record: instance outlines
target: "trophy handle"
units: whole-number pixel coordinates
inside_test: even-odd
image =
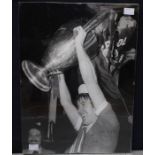
[[[99,13],[89,20],[83,27],[86,32],[88,32],[92,30],[100,24],[106,19],[107,19],[107,17],[111,15],[111,13],[112,9],[111,11],[107,10],[108,11],[105,11],[101,13]],[[114,11],[113,12],[114,14]]]
[[[102,23],[105,25],[103,26],[109,26],[105,24],[107,24],[108,21],[109,23],[109,18],[112,22],[112,20],[116,20],[117,16],[116,12],[113,10],[104,10],[101,14],[101,12],[96,15],[92,18],[84,25],[83,26],[84,30],[88,33],[87,34],[84,44],[84,47],[86,50],[90,48],[97,40],[96,41],[96,36],[94,32],[91,31],[93,30],[99,25]]]

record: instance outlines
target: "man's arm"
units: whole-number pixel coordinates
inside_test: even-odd
[[[59,84],[60,100],[61,104],[63,107],[65,111],[65,112],[67,115],[72,124],[75,129],[75,130],[79,130],[80,126],[82,122],[82,119],[78,112],[76,108],[72,103],[70,94],[65,81],[64,76],[63,74],[59,74]]]
[[[79,26],[74,29],[75,40],[75,44],[77,56],[79,64],[80,71],[84,82],[86,85],[90,96],[93,102],[94,106],[96,110],[97,111],[98,111],[107,105],[108,103],[105,98],[104,95],[101,90],[98,84],[95,71],[93,65],[85,51],[83,47],[83,43],[86,35],[86,33],[83,29],[83,28]]]

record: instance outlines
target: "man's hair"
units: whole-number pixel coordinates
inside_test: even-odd
[[[41,126],[36,124],[32,124],[29,129],[29,130],[34,128],[35,129],[39,130],[41,132],[42,131]]]
[[[93,106],[92,101],[88,93],[82,93],[78,95],[76,99],[76,104],[80,99],[85,98],[83,99],[88,100],[88,98],[91,102],[91,104],[94,108],[94,104]]]

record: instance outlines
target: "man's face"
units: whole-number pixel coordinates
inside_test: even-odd
[[[94,109],[91,103],[91,100],[88,98],[80,97],[80,100],[79,98],[77,102],[78,106],[78,110],[83,120],[83,123],[87,125],[91,124],[93,121],[95,116]]]
[[[28,143],[31,144],[41,144],[41,133],[38,129],[34,128],[33,128],[29,130]]]
[[[136,21],[130,16],[122,16],[119,21],[118,24],[117,29],[120,34],[121,32],[122,31],[131,29],[135,29],[136,25]]]

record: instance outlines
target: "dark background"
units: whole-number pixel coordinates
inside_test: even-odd
[[[48,42],[48,40],[59,26],[63,23],[68,22],[68,20],[76,19],[85,16],[89,18],[91,14],[87,9],[85,5],[81,6],[81,9],[77,9],[73,4],[69,10],[63,6],[63,8],[52,5],[49,10],[48,4],[45,4],[17,5],[17,3],[13,3],[13,152],[21,152],[21,124],[23,121],[25,125],[28,120],[30,115],[32,119],[36,116],[40,115],[40,120],[46,124],[47,118],[46,114],[47,114],[49,95],[40,91],[33,86],[29,82],[21,70],[20,64],[23,59],[28,59],[34,62],[39,63]],[[138,44],[138,49],[136,65],[136,84],[134,116],[133,142],[133,149],[142,149],[142,75],[142,56],[142,47]],[[127,75],[121,79],[125,79],[128,81],[122,80],[120,84],[126,94],[131,94],[132,88],[125,88],[129,85],[122,86],[126,83],[132,81],[135,76],[133,71],[135,63],[131,62],[124,67],[121,72],[122,75]],[[74,68],[66,72],[66,79],[70,80],[71,79],[76,79],[75,75]],[[68,85],[72,92],[73,99],[77,94],[76,90],[71,83],[68,82]],[[139,26],[139,32],[138,43],[142,40],[141,31],[141,26]],[[55,136],[56,139],[59,136],[63,139],[67,139],[62,135],[56,135]],[[71,132],[70,138],[75,136],[75,132]],[[59,107],[59,113],[63,113],[61,107]],[[24,117],[21,121],[21,110]],[[68,121],[64,118],[65,123],[69,125]],[[57,124],[57,129],[59,129],[61,125]],[[78,87],[75,85],[76,81],[74,81],[74,87]],[[26,125],[25,130],[30,127]],[[35,120],[34,118],[32,122],[32,125]],[[66,141],[61,143],[67,143]],[[140,22],[142,20],[140,17]],[[68,146],[70,143],[68,141]],[[21,103],[23,104],[21,107]]]

